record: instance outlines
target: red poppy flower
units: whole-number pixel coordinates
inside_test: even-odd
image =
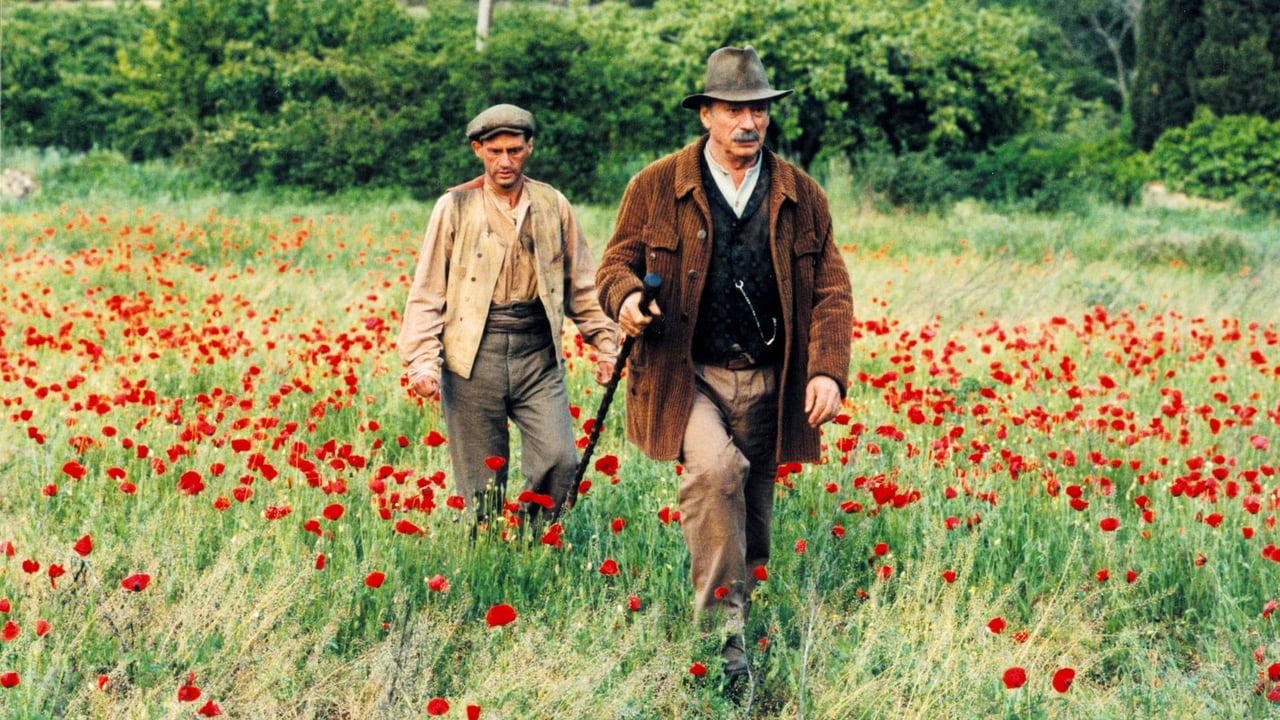
[[[473,704],[466,706],[466,713],[468,720],[479,720],[481,712],[481,706]]]
[[[1262,611],[1262,617],[1267,620],[1275,610],[1280,606],[1280,602],[1275,600],[1271,600],[1264,604],[1264,607]],[[7,608],[7,601],[4,601],[6,605]],[[6,608],[4,611],[9,612]]]
[[[435,697],[429,701],[426,707],[427,714],[431,716],[438,716],[446,714],[450,708],[449,703],[444,698]]]
[[[7,688],[5,689],[16,687],[20,682],[20,678],[17,672],[12,671],[8,671],[0,674],[0,687]]]
[[[705,665],[700,662],[694,662],[688,671],[696,677],[701,677],[706,675],[708,671]]]
[[[1267,669],[1268,678],[1273,682],[1280,682],[1280,663],[1272,663]]]
[[[889,551],[889,547],[887,543],[882,542],[875,545],[873,549],[873,553],[877,556],[885,555]]]
[[[321,570],[325,569],[327,560],[325,553],[319,553],[316,558],[314,566],[316,570]]]
[[[385,582],[385,573],[378,571],[373,571],[366,576],[364,582],[368,587],[376,589],[380,587]]]
[[[807,540],[803,538],[796,540],[794,549],[797,554],[804,554],[807,549]]]
[[[78,462],[73,460],[65,463],[62,468],[63,473],[73,480],[81,480],[86,476],[87,472],[86,468]]]
[[[132,495],[136,493],[137,489],[136,485],[134,483],[126,481],[121,483],[119,487],[120,492],[127,495]]]
[[[599,568],[599,573],[608,576],[616,575],[618,571],[618,566],[615,560],[611,559],[605,559]]]
[[[0,598],[0,613],[8,614],[11,610],[11,604],[9,598]]]
[[[199,473],[189,470],[181,475],[176,487],[180,493],[190,496],[196,496],[206,488]]]
[[[1020,667],[1011,667],[1004,672],[1002,680],[1007,689],[1015,689],[1024,685],[1026,681],[1026,673],[1024,669]]]
[[[1097,581],[1100,583],[1105,582],[1109,579],[1109,573],[1108,569],[1104,568],[1097,571],[1096,574]]]
[[[450,583],[443,575],[437,574],[430,578],[427,582],[429,589],[434,591],[443,593],[448,591],[450,587]]]
[[[1126,583],[1133,584],[1138,578],[1138,572],[1131,569],[1126,572]]]
[[[327,506],[323,509],[322,514],[327,520],[336,521],[342,517],[345,511],[345,507],[340,503],[334,503]]]
[[[541,538],[541,544],[557,547],[562,547],[562,541],[561,536],[563,529],[559,523],[553,523]]]
[[[109,676],[105,674],[100,674],[97,678],[97,685],[99,690],[103,690],[109,681]]]
[[[502,468],[506,463],[506,459],[498,456],[491,456],[485,459],[485,464],[490,470],[495,472]]]
[[[754,577],[757,581],[766,581],[768,578],[768,571],[764,565],[754,567],[752,572]]]
[[[446,503],[447,506],[454,509],[460,510],[464,509],[466,505],[465,500],[463,497],[456,495],[452,495],[447,498]]]
[[[831,531],[832,535],[836,538],[843,538],[845,534],[845,529],[843,526],[836,524],[838,525],[833,526]]]
[[[986,628],[993,634],[999,634],[1006,628],[1007,624],[1003,618],[997,616],[989,621]]]
[[[42,491],[43,494],[48,497],[56,497],[58,490],[58,486],[52,483],[45,486]]]
[[[56,588],[56,579],[65,574],[65,567],[59,564],[50,564],[47,571],[50,579],[51,587]]]
[[[23,571],[29,574],[34,574],[40,571],[41,566],[39,562],[33,559],[28,559],[23,561],[22,566]]]
[[[249,487],[241,485],[236,487],[232,491],[232,495],[237,502],[243,503],[250,499],[253,494],[253,490]]]
[[[619,466],[619,459],[615,456],[611,454],[600,457],[595,461],[594,466],[597,471],[605,475],[612,475],[616,474]]]
[[[948,570],[943,571],[942,576],[945,582],[949,583],[949,584],[954,582],[957,576],[956,572],[953,570],[948,569]]]
[[[486,614],[486,622],[489,627],[496,627],[503,626],[512,622],[516,619],[517,614],[514,608],[510,605],[506,603],[501,603],[491,607]]]
[[[1057,670],[1053,676],[1052,681],[1052,686],[1054,690],[1060,693],[1065,693],[1069,689],[1075,678],[1076,672],[1070,667]]]
[[[395,528],[397,533],[409,535],[423,534],[423,529],[407,519],[401,519],[396,523]]]
[[[1105,517],[1099,523],[1099,528],[1104,532],[1111,532],[1117,530],[1119,526],[1119,522],[1117,518],[1113,517]]]
[[[625,527],[627,521],[623,518],[619,517],[614,519],[611,523],[611,529],[614,534],[619,534]]]
[[[43,619],[37,619],[35,626],[35,632],[37,637],[41,637],[51,631],[52,627],[50,623]]]
[[[548,509],[554,508],[554,501],[550,495],[542,493],[538,493],[528,490],[523,490],[517,498],[517,503],[526,503],[535,504]],[[515,509],[517,512],[519,508],[517,505]]]
[[[197,712],[197,714],[207,717],[214,717],[223,715],[221,708],[213,701],[209,699]]]
[[[638,596],[633,594],[628,596],[628,606],[631,611],[639,611],[642,606],[641,598]]]
[[[231,506],[231,501],[224,496],[220,496],[214,499],[213,507],[215,510],[220,512],[228,510]]]
[[[0,553],[3,553],[5,556],[10,557],[14,556],[16,552],[16,548],[12,541],[8,540],[0,541]]]
[[[724,598],[729,592],[729,588],[725,586],[719,586],[715,588],[713,595],[714,594],[715,599],[719,600]]]
[[[189,702],[194,701],[199,698],[201,694],[201,690],[194,685],[195,676],[193,671],[189,671],[187,681],[178,687],[177,698],[180,702]]]
[[[10,642],[17,638],[20,634],[21,630],[20,626],[10,619],[0,629],[0,641]]]
[[[73,551],[82,557],[87,557],[93,549],[93,543],[90,535],[86,534],[79,539],[73,546]]]
[[[323,530],[318,520],[313,518],[305,520],[302,526],[304,531],[314,534],[318,537],[323,536]]]
[[[148,574],[139,573],[128,576],[120,584],[127,590],[135,592],[139,592],[145,589],[148,585],[151,579]]]

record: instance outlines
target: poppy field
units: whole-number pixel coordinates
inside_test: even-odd
[[[717,640],[694,627],[676,490],[680,466],[647,460],[621,439],[622,403],[614,404],[575,506],[554,526],[529,532],[512,512],[476,532],[450,482],[447,432],[435,406],[409,396],[393,345],[429,207],[411,203],[333,209],[113,203],[5,205],[0,242],[0,716],[17,720],[58,717],[449,718],[894,717],[1261,717],[1280,714],[1280,333],[1275,221],[1115,210],[1084,219],[963,213],[947,218],[880,215],[852,203],[836,203],[837,233],[854,281],[853,376],[841,415],[824,429],[824,461],[779,468],[772,554],[754,598],[748,636],[753,682],[744,693],[722,693]],[[590,378],[594,351],[568,326],[564,335],[571,399],[584,443],[601,394]],[[598,253],[612,224],[611,209],[582,209]]]

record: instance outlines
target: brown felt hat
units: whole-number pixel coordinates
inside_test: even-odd
[[[770,86],[762,63],[754,48],[749,45],[741,49],[728,47],[718,49],[708,57],[706,78],[703,92],[686,96],[681,103],[684,108],[697,109],[706,101],[715,100],[734,103],[746,103],[775,100],[790,94],[793,90],[775,90]]]
[[[480,113],[467,124],[466,135],[469,140],[481,142],[495,135],[504,133],[513,134],[521,134],[532,138],[536,127],[532,114],[520,107],[508,104],[499,104],[490,107]]]

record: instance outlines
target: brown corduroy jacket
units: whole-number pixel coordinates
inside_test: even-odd
[[[628,363],[626,415],[628,439],[654,460],[677,460],[692,406],[695,382],[691,352],[693,334],[711,252],[712,221],[699,163],[706,141],[705,137],[651,164],[632,179],[624,195],[612,235],[595,278],[603,310],[615,320],[626,297],[641,288],[641,278],[652,271],[663,278],[656,300],[662,313],[636,341]],[[834,241],[827,196],[812,178],[766,149],[762,154],[773,178],[769,194],[770,244],[782,308],[786,342],[780,378],[779,429],[776,445],[777,463],[816,461],[821,453],[819,430],[809,427],[803,407],[808,380],[822,374],[834,379],[844,394],[848,382],[852,304],[849,274]]]

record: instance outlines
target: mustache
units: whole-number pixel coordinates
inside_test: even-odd
[[[758,131],[752,130],[737,132],[731,139],[735,142],[756,142],[760,140],[760,135]]]

